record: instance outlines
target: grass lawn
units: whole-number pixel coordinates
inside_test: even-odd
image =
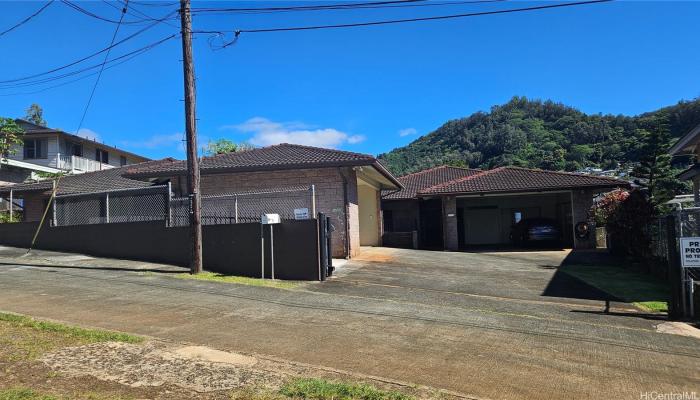
[[[667,300],[670,296],[668,284],[652,276],[640,273],[617,266],[566,265],[560,268],[560,271],[568,274],[611,295],[649,311],[660,312],[668,312]]]
[[[194,275],[187,273],[172,275],[176,278],[219,282],[240,284],[253,286],[270,287],[284,289],[292,289],[299,286],[300,282],[293,281],[277,280],[253,278],[228,275],[217,273],[204,271],[202,273]]]

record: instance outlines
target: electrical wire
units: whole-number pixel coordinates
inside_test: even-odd
[[[115,20],[105,17],[103,17],[88,10],[68,0],[60,0],[65,4],[71,8],[81,13],[97,19],[102,21],[116,24],[120,25],[129,24],[142,24],[149,21],[143,20],[131,21]]]
[[[422,0],[419,2],[412,2],[408,3],[400,2],[397,4],[378,4],[368,3],[364,5],[331,6],[323,8],[318,8],[319,6],[315,6],[316,8],[260,8],[238,9],[221,9],[217,12],[223,13],[244,14],[248,15],[253,14],[266,14],[288,12],[313,11],[328,11],[370,9],[396,9],[405,8],[428,7],[457,6],[464,5],[505,2],[511,0],[466,0],[454,1],[434,2],[427,0]],[[193,12],[193,14],[204,15],[217,11],[205,11]]]
[[[30,86],[46,83],[77,75],[84,72],[101,67],[101,63],[99,63],[94,65],[77,70],[65,73],[61,75],[54,76],[32,81],[9,84],[4,85],[0,85],[0,89],[12,88]],[[179,33],[172,34],[157,41],[143,47],[124,54],[118,57],[111,59],[106,63],[112,63],[138,53],[139,54],[179,35]]]
[[[543,5],[508,9],[456,14],[437,16],[408,18],[404,19],[387,20],[352,23],[308,26],[265,28],[255,29],[222,30],[202,31],[201,29],[192,33],[218,34],[226,32],[235,32],[236,38],[242,33],[257,33],[280,32],[348,28],[374,26],[438,20],[443,20],[482,16],[532,11],[547,9],[560,8],[593,4],[611,2],[615,0],[590,0],[584,1]]]
[[[101,54],[110,50],[110,49],[120,45],[130,40],[157,25],[162,21],[158,20],[126,37],[109,46],[89,55],[64,65],[50,69],[50,70],[18,78],[15,78],[7,80],[0,80],[0,84],[4,84],[23,81],[46,75],[71,67]],[[178,12],[177,11],[173,11],[163,18],[166,18]]]
[[[116,27],[112,37],[109,45],[110,49],[106,52],[105,57],[101,65],[94,85],[91,92],[79,123],[77,128],[75,132],[78,134],[82,126],[88,111],[97,88],[106,64],[108,60],[111,49],[115,41],[121,26],[121,23],[128,9],[128,0],[126,0],[124,7],[121,12],[119,23]]]
[[[72,80],[55,85],[43,88],[38,90],[25,92],[20,92],[0,94],[0,98],[1,97],[24,95],[40,93],[56,88],[71,84],[88,78],[94,76],[98,74],[98,72],[93,72],[91,73]],[[140,49],[139,52],[132,54],[125,58],[109,66],[105,67],[105,71],[106,70],[113,68],[131,60],[148,51],[152,49],[157,45],[165,42],[165,40],[160,41],[155,43],[155,45],[150,45],[145,48]],[[165,39],[167,39],[171,39],[180,35],[175,34]],[[110,63],[115,60],[111,60],[107,62]]]
[[[356,8],[361,6],[378,5],[398,4],[399,3],[403,4],[408,3],[423,2],[428,0],[389,0],[385,1],[381,1],[360,3],[328,4],[322,5],[299,6],[281,7],[244,8],[192,8],[189,10],[193,13],[210,12],[228,12],[251,11],[276,11],[299,10],[318,10],[329,9],[352,8]]]
[[[48,2],[31,15],[9,28],[1,32],[0,33],[0,37],[1,37],[19,27],[25,24],[38,15],[54,2],[54,0],[49,0]]]

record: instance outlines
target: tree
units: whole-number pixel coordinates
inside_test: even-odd
[[[45,127],[47,123],[43,118],[43,110],[40,105],[34,103],[26,110],[26,114],[23,119],[34,124]]]
[[[648,190],[651,204],[658,210],[662,207],[665,202],[671,199],[678,193],[683,190],[683,184],[676,179],[676,174],[671,165],[671,157],[668,152],[671,140],[667,115],[663,114],[641,122],[644,127],[639,130],[640,144],[636,150],[638,163],[633,172],[633,176],[643,179]]]
[[[210,156],[214,155],[230,153],[239,152],[255,149],[253,145],[246,143],[236,143],[230,140],[222,138],[215,141],[209,141],[204,151],[205,154]]]
[[[5,157],[16,152],[16,146],[22,144],[23,129],[11,118],[0,117],[0,157]]]

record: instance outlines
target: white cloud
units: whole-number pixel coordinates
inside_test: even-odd
[[[77,133],[76,131],[76,136],[82,137],[86,139],[98,141],[100,140],[100,135],[94,131],[90,129],[86,128],[81,128]]]
[[[248,141],[256,146],[265,146],[283,143],[288,143],[306,145],[329,148],[336,148],[344,144],[357,144],[366,139],[361,135],[353,135],[331,128],[315,128],[300,122],[275,122],[262,117],[254,117],[240,124],[223,126],[222,129],[232,129],[241,132],[254,134]]]
[[[122,141],[121,144],[125,147],[135,148],[150,149],[169,147],[181,147],[184,136],[182,133],[176,133],[164,135],[162,134],[154,135],[143,140],[135,141]]]
[[[414,128],[407,128],[399,130],[399,136],[403,137],[417,134],[418,133],[416,129]]]

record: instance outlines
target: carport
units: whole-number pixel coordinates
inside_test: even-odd
[[[562,234],[562,244],[566,247],[571,247],[573,243],[573,224],[570,191],[558,191],[541,193],[524,193],[501,195],[470,195],[457,197],[457,214],[458,244],[459,248],[484,245],[507,245],[511,243],[510,239],[511,227],[522,220],[534,218],[546,218],[555,221],[559,230]]]
[[[609,177],[513,167],[501,167],[490,170],[479,170],[446,166],[441,166],[398,178],[405,188],[398,191],[384,192],[382,202],[384,217],[384,242],[386,246],[424,248],[440,248],[448,250],[456,250],[487,245],[511,245],[510,233],[513,226],[522,219],[542,217],[555,221],[560,232],[563,246],[575,248],[595,248],[594,223],[590,214],[594,197],[600,193],[623,187],[630,187],[628,182]],[[588,227],[588,235],[578,235],[574,232],[577,225]]]

